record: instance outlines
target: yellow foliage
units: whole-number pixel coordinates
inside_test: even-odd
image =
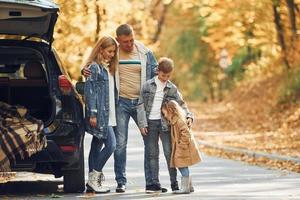
[[[250,63],[246,73],[250,76],[272,72],[277,70],[274,64],[279,65],[278,61],[285,57],[292,67],[300,63],[300,45],[299,36],[293,38],[288,7],[285,1],[279,1],[282,3],[278,7],[280,14],[287,49],[284,52],[278,41],[278,32],[274,23],[273,1],[267,0],[249,0],[245,1],[235,0],[185,0],[177,1],[168,9],[167,14],[164,18],[164,22],[159,40],[153,45],[152,40],[157,31],[164,10],[164,6],[174,2],[170,0],[148,0],[144,1],[136,0],[75,0],[71,1],[65,0],[55,0],[60,6],[60,13],[54,35],[54,46],[58,51],[61,58],[65,66],[73,79],[78,79],[80,75],[79,71],[85,58],[96,41],[101,34],[110,34],[114,35],[116,27],[122,23],[131,23],[136,33],[136,38],[144,42],[158,55],[167,55],[169,46],[176,42],[177,36],[191,26],[197,26],[196,21],[200,18],[204,18],[207,29],[207,34],[199,36],[199,39],[209,44],[211,53],[216,64],[220,58],[220,52],[224,47],[228,52],[229,61],[237,54],[238,50],[244,47],[250,47],[253,49],[260,49],[261,53],[256,63]],[[296,15],[297,28],[300,26],[300,22],[299,15]],[[191,57],[197,60],[199,52],[195,52]],[[299,8],[300,0],[294,0],[295,3]],[[192,65],[188,65],[184,69],[190,69]]]

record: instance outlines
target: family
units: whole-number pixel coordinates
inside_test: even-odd
[[[174,64],[172,59],[164,57],[160,58],[157,63],[155,56],[144,44],[134,39],[134,32],[131,26],[127,24],[122,24],[116,30],[116,39],[111,36],[103,36],[97,42],[81,72],[86,78],[84,93],[86,105],[86,131],[93,135],[88,159],[89,165],[88,181],[86,185],[87,192],[106,193],[111,191],[104,184],[104,175],[102,170],[110,156],[114,153],[114,165],[115,179],[117,183],[116,192],[121,193],[126,191],[126,156],[128,136],[128,124],[131,117],[139,127],[144,143],[144,159],[145,189],[146,193],[161,192],[167,192],[167,189],[162,187],[159,180],[159,139],[161,140],[164,154],[168,167],[172,191],[176,194],[186,194],[194,191],[192,184],[190,171],[188,167],[201,161],[201,156],[190,129],[193,122],[193,117],[176,86],[169,80],[174,70]],[[181,174],[181,184],[179,189],[177,179],[177,168]]]

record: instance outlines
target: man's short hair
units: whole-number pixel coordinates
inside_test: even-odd
[[[132,34],[133,32],[133,28],[128,24],[121,24],[121,25],[117,27],[116,32],[117,37],[122,35],[126,35],[127,36]]]
[[[159,59],[158,64],[158,71],[162,71],[164,73],[168,73],[172,72],[174,67],[174,63],[172,59],[165,57],[163,57]]]

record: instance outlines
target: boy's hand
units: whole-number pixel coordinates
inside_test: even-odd
[[[193,119],[191,118],[187,118],[187,124],[188,128],[191,128],[193,123]]]
[[[147,127],[143,127],[145,128],[140,128],[140,131],[143,136],[147,136],[148,132],[148,131]]]
[[[89,66],[85,66],[82,70],[83,71],[81,71],[83,76],[86,78],[90,76],[91,74],[91,72],[89,68],[87,67]]]
[[[89,121],[91,126],[95,128],[97,124],[97,118],[95,117],[91,117]]]

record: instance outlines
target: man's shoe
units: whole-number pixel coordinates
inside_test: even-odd
[[[171,187],[172,191],[180,190],[179,189],[178,182],[177,181],[173,183],[172,182]]]
[[[126,189],[126,188],[125,184],[118,184],[116,190],[117,193],[124,193]]]

